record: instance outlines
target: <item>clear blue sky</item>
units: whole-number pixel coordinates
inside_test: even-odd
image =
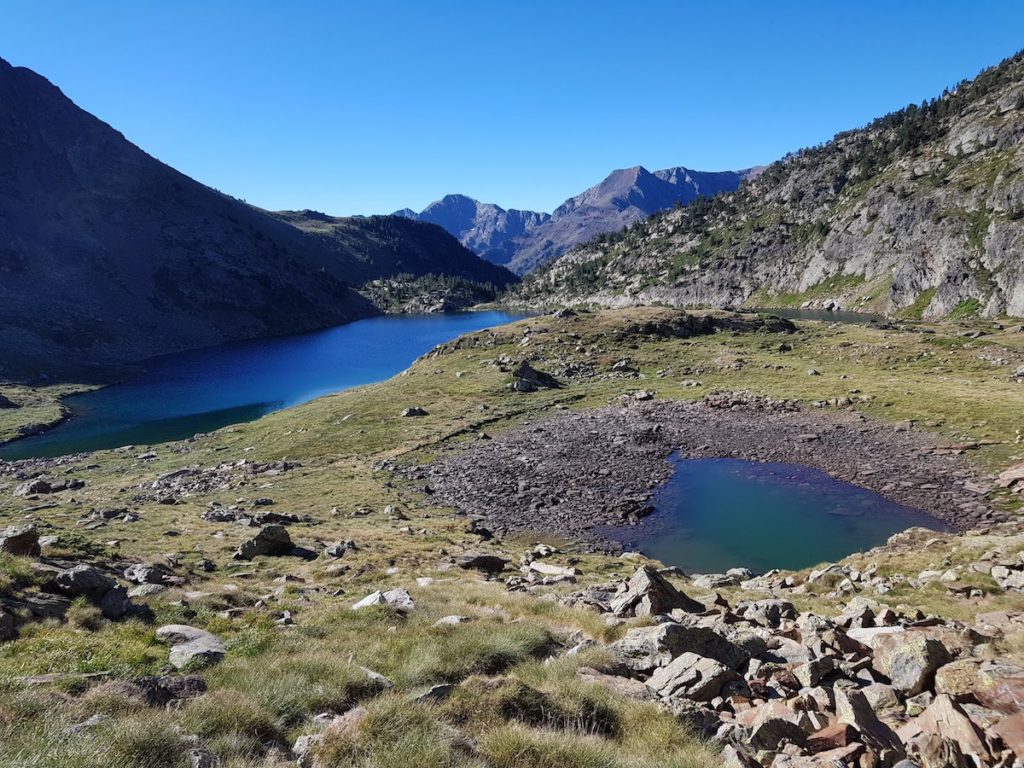
[[[42,73],[85,109],[101,117],[151,154],[211,186],[270,209],[313,208],[336,214],[387,212],[406,206],[418,208],[448,192],[460,192],[509,207],[549,210],[614,169],[640,164],[652,169],[680,164],[707,171],[760,165],[911,102],[929,97],[1024,46],[1024,3],[1011,0],[900,2],[746,2],[494,0],[331,2],[87,0],[0,0],[0,57]]]

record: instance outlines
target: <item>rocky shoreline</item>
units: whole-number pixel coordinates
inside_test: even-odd
[[[805,465],[927,513],[958,531],[1005,519],[985,501],[992,482],[980,476],[960,454],[971,446],[947,445],[908,424],[886,424],[840,408],[804,409],[790,402],[737,393],[715,393],[696,403],[656,401],[643,391],[624,400],[623,404],[580,413],[567,413],[527,425],[493,438],[481,434],[468,449],[463,446],[429,465],[405,468],[402,474],[427,484],[437,502],[455,507],[464,515],[479,517],[494,533],[547,533],[580,541],[589,549],[616,551],[621,545],[600,534],[602,527],[631,524],[650,514],[653,491],[674,472],[669,459],[675,452],[682,458],[724,457]]]

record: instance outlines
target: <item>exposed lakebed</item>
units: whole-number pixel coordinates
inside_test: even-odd
[[[813,564],[881,544],[892,533],[913,526],[964,529],[1002,519],[1003,513],[989,507],[977,472],[965,460],[928,433],[902,429],[845,410],[803,409],[789,403],[740,395],[708,397],[698,402],[645,402],[559,415],[473,443],[468,450],[458,445],[430,465],[405,469],[412,477],[429,482],[436,500],[480,517],[497,535],[556,536],[580,542],[588,549],[617,550],[632,546],[690,571],[745,566],[755,570]],[[698,471],[676,473],[672,457],[695,460],[739,460],[739,464],[692,464]],[[739,479],[726,470],[744,465],[748,476]],[[687,518],[696,505],[700,526]],[[780,473],[777,465],[798,465]]]
[[[155,358],[139,378],[65,399],[73,415],[68,421],[38,436],[18,440],[0,448],[0,459],[47,457],[132,444],[151,444],[190,437],[194,434],[245,421],[337,391],[389,378],[409,366],[413,360],[437,345],[465,333],[514,321],[525,315],[491,311],[422,315],[401,315],[377,317],[302,335],[230,344]]]
[[[604,534],[665,563],[681,566],[692,572],[722,572],[733,567],[745,567],[759,573],[775,568],[799,569],[827,561],[833,561],[880,544],[893,534],[913,526],[946,529],[937,519],[864,488],[838,480],[817,469],[799,465],[731,459],[674,459],[675,473],[656,492],[652,501],[654,512],[635,526],[604,529]]]

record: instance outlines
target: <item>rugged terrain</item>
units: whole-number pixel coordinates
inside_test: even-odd
[[[697,171],[678,167],[651,172],[641,166],[615,170],[600,183],[567,200],[551,214],[502,208],[491,203],[482,203],[462,195],[448,195],[418,213],[405,208],[395,214],[440,225],[483,258],[505,265],[518,274],[522,275],[558,257],[568,250],[601,234],[614,233],[656,212],[686,204],[700,196],[711,196],[736,189],[743,179],[755,174],[757,170],[714,172]]]
[[[0,60],[0,377],[23,380],[45,374],[75,381],[106,377],[117,366],[159,354],[239,339],[306,331],[376,314],[378,310],[351,286],[396,273],[443,273],[503,286],[515,279],[510,273],[476,257],[439,228],[392,217],[339,220],[310,212],[272,214],[210,189],[150,157],[108,125],[82,110],[40,75]]]
[[[1024,315],[1024,55],[1019,54],[933,100],[882,117],[863,128],[840,133],[829,143],[790,154],[743,184],[738,191],[650,217],[621,233],[600,236],[530,276],[518,293],[523,302],[538,306],[583,302],[614,306],[660,303],[688,306],[815,306],[881,312],[913,318]]]
[[[651,768],[713,766],[892,766],[907,756],[915,765],[1013,765],[1021,744],[1024,671],[1021,399],[1024,374],[1024,332],[975,320],[958,325],[840,326],[729,314],[643,308],[534,318],[444,344],[389,381],[335,395],[188,441],[0,465],[0,615],[0,765],[165,768],[184,766],[393,766],[519,768]],[[632,427],[694,410],[726,426],[716,453],[744,449],[743,419],[769,426],[793,419],[851,457],[887,429],[905,450],[872,459],[917,484],[902,493],[971,493],[993,516],[966,520],[964,534],[912,530],[873,550],[798,573],[685,574],[631,553],[608,556],[571,537],[509,526],[482,507],[479,515],[451,507],[429,473],[475,445],[534,447],[523,436],[563,423],[536,443],[574,444],[588,438],[573,418],[618,431],[626,462],[652,431]],[[773,457],[814,463],[815,441],[782,440]],[[585,452],[580,474],[597,474],[615,459],[608,451]],[[520,477],[527,495],[545,479],[528,460]],[[859,423],[869,431],[850,430],[831,437],[830,426]]]

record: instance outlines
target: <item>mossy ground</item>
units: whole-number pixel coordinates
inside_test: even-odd
[[[1001,468],[1024,455],[1024,388],[1008,376],[1024,355],[1024,334],[993,330],[976,340],[961,335],[965,329],[992,328],[984,321],[897,329],[801,322],[796,335],[722,333],[688,340],[645,335],[634,329],[674,310],[643,308],[559,318],[541,317],[470,336],[478,340],[426,357],[389,381],[329,396],[191,441],[155,446],[156,459],[138,459],[144,447],[92,454],[68,470],[87,481],[84,489],[54,497],[53,507],[11,497],[12,484],[0,489],[0,523],[34,519],[64,554],[153,562],[174,554],[190,582],[149,599],[158,623],[108,622],[78,605],[65,621],[29,625],[17,641],[0,645],[0,764],[16,766],[184,766],[183,734],[194,734],[231,767],[284,764],[283,750],[310,727],[311,716],[364,702],[371,713],[356,731],[327,743],[328,765],[416,765],[420,766],[713,766],[715,753],[650,704],[622,699],[576,677],[577,666],[602,662],[587,656],[543,664],[552,643],[570,644],[582,636],[611,641],[626,629],[608,626],[598,614],[569,608],[544,597],[508,593],[502,584],[444,565],[445,554],[487,548],[450,510],[435,507],[422,488],[375,469],[381,460],[421,461],[468,435],[512,428],[557,409],[602,407],[633,388],[651,389],[661,398],[692,399],[720,387],[812,402],[847,396],[853,389],[869,399],[854,406],[881,420],[913,422],[951,442],[981,442],[969,457],[985,471]],[[156,672],[166,661],[166,647],[156,642],[154,626],[173,622],[206,627],[225,639],[230,650],[222,664],[202,671],[212,692],[176,711],[153,710],[118,692],[108,681]],[[257,497],[273,498],[273,511],[310,515],[317,523],[290,526],[294,541],[318,551],[322,542],[354,538],[359,548],[339,561],[347,569],[329,569],[330,561],[275,557],[237,564],[230,554],[254,529],[200,518],[210,501],[247,506]],[[409,698],[432,684],[495,674],[508,675],[549,696],[558,715],[539,722],[501,715],[502,707],[410,704]],[[188,466],[209,467],[242,459],[299,461],[303,466],[275,477],[258,476],[223,489],[186,496],[174,507],[132,499],[161,472]],[[643,378],[578,378],[561,389],[520,395],[507,390],[508,376],[494,362],[503,355],[556,373],[569,362],[586,363],[602,374],[626,357]],[[943,536],[911,557],[877,552],[857,557],[909,573],[974,555],[987,541]],[[940,586],[894,593],[891,601],[949,613],[1024,608],[1019,598],[993,592],[980,604],[954,603]],[[583,584],[605,582],[630,573],[636,563],[577,551],[562,541],[558,564],[575,556]],[[348,606],[375,588],[407,586],[418,604],[407,618],[382,610],[351,612]],[[75,524],[90,508],[114,505],[139,510],[141,520],[86,531]],[[34,577],[24,558],[0,559],[0,591],[15,594],[28,589]],[[100,678],[66,678],[58,685],[26,686],[24,676],[51,673],[110,673]],[[395,691],[381,692],[358,668],[367,666],[395,681]],[[72,736],[65,729],[95,714],[117,715]],[[465,624],[435,629],[435,620],[450,613],[471,617]],[[536,540],[503,541],[500,551],[522,554]],[[401,418],[402,408],[415,405],[428,410],[423,418]],[[811,593],[800,600],[834,613],[826,600]],[[476,739],[477,751],[463,750],[457,732]],[[384,506],[398,506],[407,520],[385,517]],[[198,569],[204,557],[218,566],[211,574]],[[274,622],[289,610],[295,625]],[[373,513],[350,518],[361,507]],[[589,717],[601,711],[600,727]]]

